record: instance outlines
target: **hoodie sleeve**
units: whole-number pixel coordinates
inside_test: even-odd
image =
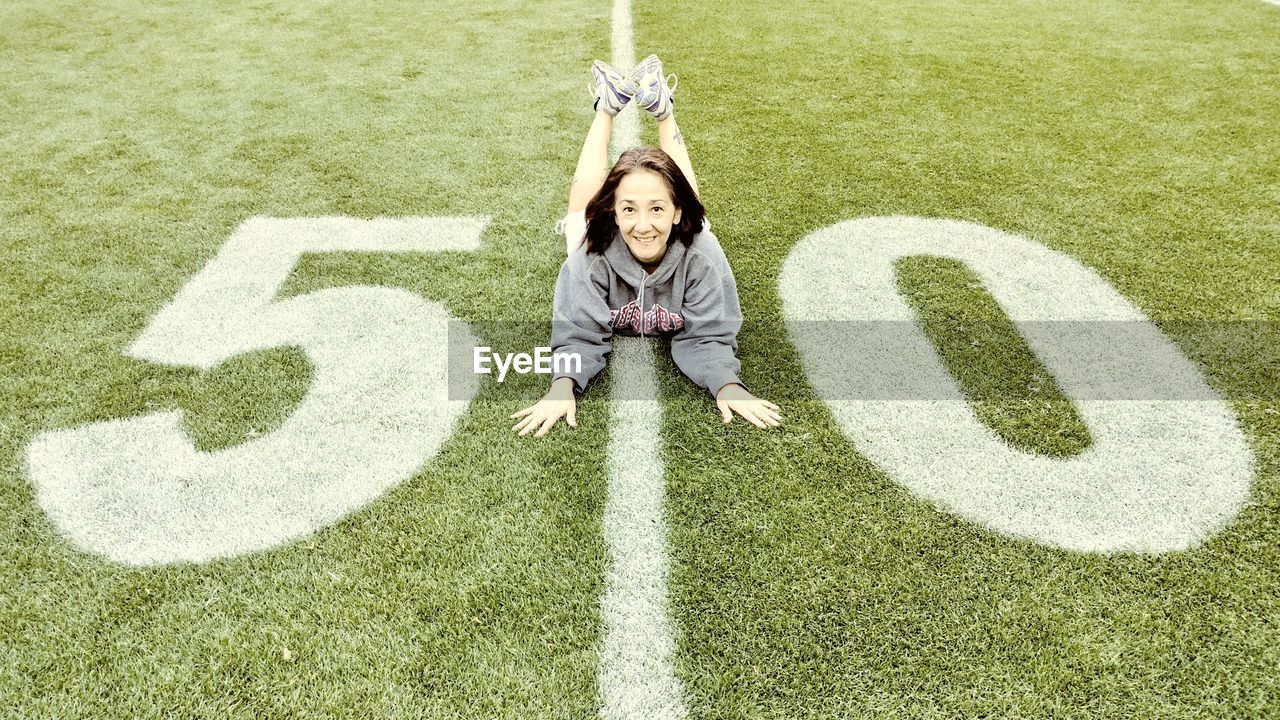
[[[552,356],[569,356],[554,362],[553,380],[562,377],[572,377],[577,394],[585,391],[588,384],[605,366],[605,359],[611,348],[610,310],[606,301],[608,290],[606,274],[601,257],[588,255],[583,247],[577,247],[562,265],[555,287],[552,329]]]
[[[672,358],[681,371],[696,384],[706,389],[714,398],[724,385],[742,382],[739,378],[740,366],[737,356],[737,336],[742,324],[740,306],[733,274],[717,241],[707,232],[710,242],[698,244],[698,249],[690,260],[681,312],[686,326],[671,339]]]

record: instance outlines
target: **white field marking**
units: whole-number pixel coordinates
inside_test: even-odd
[[[615,338],[612,361],[613,386],[607,462],[608,486],[602,526],[609,560],[601,609],[604,627],[598,675],[601,717],[610,720],[681,720],[687,716],[682,685],[674,673],[673,659],[676,647],[669,614],[666,579],[669,554],[664,509],[665,477],[659,434],[663,422],[650,341],[640,338]],[[630,1],[615,0],[612,17],[612,65],[621,71],[629,71],[635,64]],[[615,120],[611,149],[614,159],[623,150],[640,145],[638,117],[634,103],[629,103]]]
[[[1230,522],[1249,496],[1254,458],[1231,409],[1204,382],[1199,370],[1137,309],[1100,276],[1068,256],[1019,236],[967,222],[906,217],[878,217],[842,222],[807,235],[790,251],[779,281],[788,330],[803,359],[808,377],[854,446],[910,490],[962,516],[1009,535],[1081,552],[1167,552],[1193,547]],[[979,421],[896,287],[894,261],[919,254],[959,259],[975,272],[1012,321],[1030,323],[1025,340],[1071,398],[1093,437],[1093,445],[1074,458],[1058,459],[1013,449]],[[1111,382],[1124,387],[1136,381],[1196,388],[1199,401],[1082,400],[1081,389]],[[941,400],[856,400],[848,390],[860,374],[889,372],[930,391]],[[907,330],[894,332],[894,343],[839,343],[807,321],[898,322]],[[1126,321],[1132,336],[1118,342],[1104,321]],[[1074,321],[1067,338],[1050,322],[1036,325],[1040,321]]]
[[[629,73],[634,67],[636,62],[632,29],[632,17],[630,0],[615,0],[612,8],[611,39],[611,65],[620,72]],[[635,103],[631,102],[615,117],[610,149],[611,157],[615,159],[622,151],[640,145],[639,115]]]
[[[612,362],[614,376],[608,454],[608,488],[602,525],[609,558],[602,612],[605,626],[598,682],[602,701],[601,716],[610,720],[677,720],[686,716],[682,685],[674,673],[673,661],[676,645],[669,618],[666,580],[668,564],[667,529],[664,514],[665,473],[660,444],[661,415],[650,339],[622,337],[615,339]]]
[[[213,453],[197,451],[182,428],[182,411],[168,411],[44,433],[30,443],[25,457],[38,500],[58,529],[80,547],[130,565],[203,561],[269,549],[311,533],[356,510],[414,474],[441,446],[476,392],[475,375],[463,376],[465,400],[449,400],[446,357],[449,314],[441,305],[402,289],[360,286],[322,290],[284,299],[274,297],[303,253],[341,251],[418,252],[477,250],[487,219],[465,218],[360,219],[324,217],[284,219],[252,218],[241,224],[215,256],[153,319],[125,354],[161,364],[208,369],[245,352],[284,346],[300,346],[314,366],[313,382],[298,407],[277,431]]]

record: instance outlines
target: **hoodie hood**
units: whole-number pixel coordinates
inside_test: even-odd
[[[613,240],[609,244],[603,253],[609,264],[620,277],[634,287],[639,287],[643,281],[648,285],[660,284],[669,280],[681,264],[687,249],[683,242],[669,240],[666,251],[657,268],[645,278],[646,273],[642,265],[632,254],[619,230],[615,229]]]

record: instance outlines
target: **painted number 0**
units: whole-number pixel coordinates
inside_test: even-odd
[[[1253,470],[1253,456],[1229,406],[1204,381],[1198,369],[1135,307],[1096,274],[1070,257],[1018,236],[966,222],[905,217],[878,217],[843,222],[812,233],[792,248],[780,276],[780,291],[792,341],[800,351],[809,380],[831,410],[844,434],[858,449],[912,492],[996,531],[1071,550],[1165,552],[1194,546],[1230,522],[1248,496]],[[1073,400],[1095,442],[1076,458],[1057,459],[1016,450],[980,423],[896,287],[894,261],[917,254],[959,259],[977,274],[1039,358]],[[834,351],[821,322],[895,324],[889,343],[853,343]],[[895,374],[936,399],[868,399],[858,388],[883,385],[885,378],[859,378],[866,372]],[[1126,389],[1175,388],[1191,400],[1140,400]],[[1118,399],[1091,399],[1098,388],[1111,389]]]
[[[1205,385],[1198,371],[1139,311],[1096,274],[1070,258],[1024,238],[963,222],[896,217],[848,221],[814,232],[797,243],[784,264],[779,283],[788,329],[813,386],[852,443],[910,491],[999,532],[1073,550],[1165,552],[1195,545],[1230,522],[1248,495],[1254,460],[1230,406]],[[171,411],[44,433],[28,446],[27,461],[39,502],[58,528],[80,547],[132,565],[197,562],[272,548],[325,527],[410,477],[440,449],[477,390],[473,378],[462,401],[447,398],[445,325],[452,319],[443,307],[406,291],[382,287],[338,287],[278,301],[275,295],[303,253],[347,251],[415,252],[475,251],[487,220],[470,218],[356,219],[252,219],[242,224],[214,258],[153,320],[126,352],[139,359],[208,369],[241,353],[287,345],[302,347],[316,368],[312,386],[292,417],[271,434],[216,452],[198,452],[181,428],[181,412]],[[1135,332],[1132,345],[1100,344],[1097,338],[1032,333],[1025,339],[1075,402],[1095,444],[1074,459],[1052,459],[1012,449],[978,421],[895,286],[893,262],[911,254],[957,258],[979,275],[1013,321],[1074,321],[1083,334],[1096,321],[1125,321]],[[1189,402],[1084,399],[1073,393],[1084,381],[1113,372],[1196,384],[1205,399]],[[847,391],[860,372],[880,372],[893,367],[942,390],[935,400],[860,399]],[[821,321],[900,322],[913,328],[891,345],[859,344],[833,351]],[[1158,366],[1138,347],[1162,349]]]

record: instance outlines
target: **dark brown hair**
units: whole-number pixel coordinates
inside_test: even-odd
[[[600,189],[586,206],[585,213],[587,228],[585,239],[588,253],[602,253],[613,239],[617,230],[614,209],[616,190],[624,176],[637,170],[649,170],[661,176],[671,195],[675,206],[681,213],[681,220],[671,228],[667,246],[676,241],[689,245],[703,224],[705,209],[686,177],[671,157],[660,148],[640,147],[624,151],[606,177]]]

